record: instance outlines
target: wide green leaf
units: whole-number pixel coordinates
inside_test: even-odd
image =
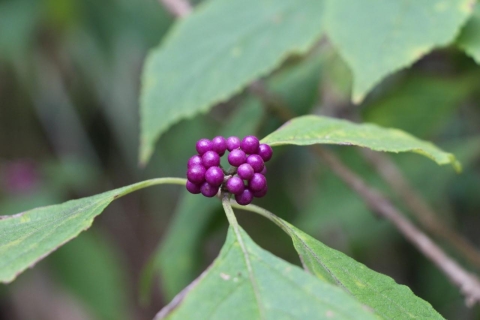
[[[328,281],[339,286],[352,295],[362,303],[368,306],[384,319],[444,319],[441,315],[436,312],[429,303],[416,296],[407,286],[397,284],[392,278],[376,272],[338,251],[332,249],[279,218],[277,218],[290,236],[306,270],[323,280]]]
[[[218,258],[214,262],[200,277],[182,292],[168,305],[159,313],[155,319],[206,319],[210,320],[221,319],[249,320],[254,319],[356,319],[377,319],[374,315],[350,295],[333,285],[320,280],[298,268],[276,257],[257,246],[241,228],[232,226],[229,230],[227,239]]]
[[[459,46],[479,64],[480,64],[480,3],[477,3],[475,7],[474,13],[469,21],[462,31],[458,41]]]
[[[90,197],[69,201],[62,204],[43,207],[10,216],[0,216],[0,282],[8,283],[14,280],[16,276],[70,240],[91,226],[93,219],[103,211],[113,200],[139,189],[158,184],[184,184],[186,180],[177,178],[160,178],[145,181]]]
[[[386,76],[413,63],[436,47],[447,45],[454,40],[459,30],[472,12],[472,0],[425,0],[419,1],[401,0],[393,1],[371,0],[358,1],[346,0],[334,0],[328,2],[326,22],[327,32],[332,41],[353,71],[354,77],[353,100],[358,103],[364,98],[366,94]]]
[[[201,5],[188,17],[177,22],[161,46],[150,53],[144,69],[141,99],[141,134],[140,159],[142,163],[146,163],[153,152],[155,142],[164,131],[180,120],[207,111],[214,105],[239,92],[252,81],[269,73],[291,54],[304,54],[319,38],[323,31],[322,24],[323,0],[303,0],[300,6],[297,0],[212,0]]]
[[[309,115],[296,118],[288,122],[274,132],[263,139],[262,142],[274,146],[290,144],[297,145],[326,144],[351,145],[368,148],[377,151],[392,152],[396,153],[403,152],[412,152],[424,155],[441,165],[446,164],[452,164],[457,170],[461,170],[461,165],[452,154],[443,151],[431,143],[420,140],[403,131],[395,129],[385,128],[372,124],[357,124],[344,120],[320,116]]]

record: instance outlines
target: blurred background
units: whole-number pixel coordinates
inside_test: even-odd
[[[138,99],[143,61],[149,49],[158,45],[174,19],[155,0],[0,0],[0,215],[9,215],[33,208],[91,195],[153,177],[184,176],[186,160],[195,153],[194,144],[201,137],[211,138],[218,134],[243,136],[247,134],[266,135],[282,123],[248,90],[215,108],[208,114],[177,124],[161,138],[154,157],[146,168],[138,167]],[[24,273],[12,284],[0,286],[0,320],[149,319],[216,257],[225,238],[227,223],[217,202],[185,194],[182,188],[163,186],[137,192],[115,202],[97,219],[93,227]],[[415,190],[427,201],[440,218],[480,249],[480,66],[455,47],[434,51],[409,69],[388,78],[359,106],[350,105],[351,73],[327,40],[323,40],[305,57],[292,57],[262,83],[297,115],[314,113],[400,128],[423,139],[431,140],[458,157],[465,169],[458,175],[450,167],[438,167],[429,160],[413,154],[388,156]],[[329,245],[408,286],[448,319],[480,319],[480,308],[466,308],[457,289],[388,223],[377,218],[358,197],[324,166],[307,148],[286,147],[277,150],[269,170],[269,195],[258,203]],[[289,238],[269,222],[248,213],[239,213],[240,222],[260,245],[288,261],[299,264]],[[334,151],[369,183],[389,194],[398,206],[408,211],[405,205],[378,174],[365,153],[355,148],[333,147]],[[473,273],[480,271],[447,243],[439,243]]]

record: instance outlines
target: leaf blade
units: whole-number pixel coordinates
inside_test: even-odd
[[[185,179],[169,178],[160,178],[145,181],[103,193],[95,196],[69,201],[62,204],[55,205],[33,209],[19,214],[8,216],[0,216],[0,282],[8,283],[14,280],[21,272],[34,265],[40,260],[91,226],[94,218],[98,215],[114,200],[131,192],[156,184],[170,183],[181,184],[185,183]]]
[[[277,218],[281,223],[285,225],[297,251],[303,262],[305,268],[318,277],[338,284],[361,302],[369,306],[380,316],[384,319],[406,318],[411,319],[444,319],[441,315],[436,312],[429,303],[416,296],[407,286],[397,284],[392,278],[376,272],[338,251],[332,249],[281,219]]]
[[[458,40],[458,45],[480,65],[480,3],[476,3],[473,15],[466,25],[462,31]]]
[[[454,0],[446,2],[441,2],[432,0],[424,1],[386,1],[372,0],[362,1],[337,0],[328,2],[326,22],[328,35],[352,70],[354,75],[353,101],[357,103],[361,102],[367,93],[384,78],[388,75],[410,65],[435,48],[447,45],[454,40],[459,31],[472,12],[471,0]],[[370,23],[375,20],[375,24]]]
[[[432,144],[418,139],[401,130],[385,128],[372,124],[357,124],[344,120],[319,116],[314,116],[310,115],[296,118],[286,123],[281,127],[263,139],[262,142],[275,146],[290,144],[299,145],[326,144],[347,145],[351,145],[368,148],[377,151],[391,152],[395,153],[404,152],[413,152],[426,156],[441,165],[447,164],[451,164],[457,171],[461,171],[461,165],[452,154],[443,151]]]
[[[319,281],[295,266],[289,264],[258,247],[240,227],[237,234],[230,226],[227,239],[219,256],[211,266],[188,291],[184,292],[173,304],[166,307],[167,312],[160,312],[155,319],[185,319],[193,317],[197,319],[223,319],[232,318],[241,320],[246,319],[323,319],[333,315],[337,319],[375,319],[375,317],[349,296],[337,288],[327,283]],[[259,302],[265,313],[262,317],[255,305],[255,299],[247,277],[247,269],[239,241],[243,241],[248,256],[251,262],[252,271],[258,286]],[[209,299],[200,299],[208,295]]]
[[[306,0],[300,7],[295,0],[248,0],[242,1],[212,0],[196,9],[189,17],[178,22],[165,42],[149,55],[144,69],[143,80],[144,87],[141,96],[141,132],[140,161],[145,164],[153,152],[155,141],[173,124],[181,120],[209,110],[215,104],[227,99],[240,91],[252,81],[270,72],[291,54],[304,54],[323,33],[322,20],[317,17],[323,8],[323,0]],[[210,38],[205,41],[198,41],[207,34]]]

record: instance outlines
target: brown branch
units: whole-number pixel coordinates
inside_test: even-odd
[[[394,224],[397,229],[442,271],[449,279],[454,284],[459,287],[461,292],[466,298],[467,305],[471,306],[480,301],[480,282],[476,276],[466,271],[456,262],[451,258],[436,244],[431,239],[404,217],[404,214],[391,204],[389,200],[379,192],[365,183],[362,179],[347,167],[332,153],[315,145],[314,150],[347,185],[360,195],[371,209]]]
[[[184,17],[189,14],[192,10],[192,7],[188,0],[159,0],[162,5],[174,16],[178,18],[180,18]]]
[[[373,166],[383,179],[400,198],[411,211],[414,216],[427,231],[447,241],[469,261],[478,268],[480,268],[480,253],[468,240],[451,228],[438,216],[424,199],[414,189],[402,174],[400,170],[386,155],[368,150],[361,150],[364,156]]]
[[[461,293],[465,296],[467,305],[472,306],[476,303],[480,302],[480,281],[475,275],[468,272],[448,255],[424,233],[406,218],[404,214],[393,205],[382,193],[366,184],[364,180],[342,163],[340,159],[327,150],[319,146],[312,146],[314,152],[323,159],[333,172],[361,197],[371,210],[375,212],[380,216],[388,220],[403,234],[406,239],[412,243],[443,272],[450,281],[459,288]],[[280,98],[267,91],[261,82],[251,85],[250,90],[267,106],[268,110],[273,111],[282,120],[287,121],[292,118],[290,110],[282,103]],[[271,99],[272,95],[276,99]]]

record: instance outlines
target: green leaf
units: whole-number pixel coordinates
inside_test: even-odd
[[[340,252],[330,248],[298,229],[279,218],[275,217],[290,236],[306,270],[323,280],[339,286],[352,295],[360,302],[370,307],[383,319],[444,319],[441,315],[436,312],[429,303],[416,296],[407,286],[397,284],[392,278],[376,272]]]
[[[157,184],[184,184],[186,179],[174,178],[160,178],[145,181],[90,197],[69,201],[62,204],[43,207],[10,216],[0,216],[0,282],[8,283],[14,280],[16,276],[52,252],[90,227],[94,218],[98,215],[115,199],[137,190]]]
[[[177,22],[161,46],[150,53],[144,69],[141,99],[141,134],[140,159],[142,163],[146,163],[153,152],[155,142],[171,125],[181,120],[209,110],[214,105],[229,98],[240,91],[252,81],[269,73],[291,54],[303,54],[318,40],[323,31],[322,24],[323,0],[304,0],[300,6],[296,0],[211,0],[199,6],[190,16]]]
[[[472,12],[472,0],[452,0],[448,1],[430,0],[417,1],[403,0],[392,1],[370,0],[359,1],[339,0],[328,1],[326,23],[327,33],[352,70],[354,75],[353,101],[358,103],[362,101],[367,93],[386,76],[402,68],[409,66],[434,48],[447,45],[454,40],[459,30]]]
[[[376,319],[372,314],[345,292],[333,285],[317,279],[299,268],[284,261],[257,246],[238,225],[229,229],[228,236],[219,256],[207,270],[159,313],[155,319],[206,319],[210,320],[221,319],[249,320],[254,319],[368,319]]]
[[[357,124],[344,120],[319,116],[315,116],[309,115],[296,118],[288,122],[274,132],[263,139],[262,142],[275,146],[290,144],[297,145],[326,144],[351,145],[368,148],[377,151],[392,152],[396,153],[403,152],[412,152],[424,155],[441,165],[448,164],[452,164],[456,170],[461,171],[461,164],[455,159],[454,155],[445,152],[428,142],[420,140],[403,131],[395,129],[383,128],[373,124]]]
[[[475,5],[474,13],[462,31],[458,41],[458,45],[480,65],[480,2]]]
[[[324,62],[320,55],[314,55],[293,65],[282,68],[281,72],[276,73],[266,84],[267,90],[278,96],[293,113],[298,114],[308,114],[319,98],[319,83]]]

